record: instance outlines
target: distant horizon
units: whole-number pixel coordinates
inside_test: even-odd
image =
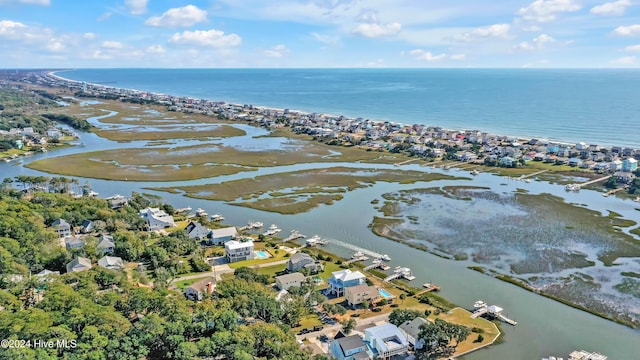
[[[544,71],[547,70],[594,70],[617,71],[640,71],[640,68],[616,67],[463,67],[379,67],[375,68],[367,67],[207,67],[152,67],[130,66],[124,66],[122,67],[71,67],[67,68],[57,67],[16,67],[0,68],[0,70],[40,71],[52,71],[54,72],[80,70],[120,70],[127,69],[186,70],[317,70],[395,70],[526,70]]]

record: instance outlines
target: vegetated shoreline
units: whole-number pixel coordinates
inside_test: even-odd
[[[547,293],[540,291],[520,280],[511,276],[490,271],[479,265],[467,266],[467,268],[508,283],[528,291],[559,302],[576,309],[581,310],[604,319],[629,327],[633,329],[638,329],[638,326],[631,322],[620,319],[614,318],[608,315],[590,309],[586,307]],[[374,234],[424,252],[449,260],[456,260],[453,255],[444,255],[429,249],[427,246],[417,244],[407,241],[402,240],[381,232],[373,225],[376,219],[388,219],[386,218],[374,217],[374,221],[370,225],[371,230]],[[403,221],[399,219],[390,219],[388,220]]]

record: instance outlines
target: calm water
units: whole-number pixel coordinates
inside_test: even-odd
[[[79,69],[58,74],[74,80],[99,83],[109,86],[238,103],[268,106],[408,123],[418,123],[456,129],[476,129],[502,135],[524,136],[576,142],[581,141],[600,144],[640,147],[640,103],[636,100],[640,90],[640,70],[590,70],[486,69]]]
[[[496,359],[538,359],[543,356],[556,355],[566,357],[574,348],[603,352],[612,360],[637,359],[639,332],[577,310],[467,269],[471,262],[446,260],[376,236],[367,227],[373,217],[379,214],[369,202],[388,192],[419,187],[444,186],[450,183],[440,182],[406,185],[383,183],[346,193],[344,199],[331,206],[323,206],[306,213],[294,215],[283,215],[228,205],[222,202],[186,198],[175,194],[157,193],[177,207],[203,208],[210,213],[222,213],[230,224],[242,225],[249,221],[261,221],[267,224],[276,223],[286,235],[293,228],[309,236],[316,234],[331,240],[328,250],[347,257],[359,248],[392,256],[391,266],[403,265],[412,268],[416,276],[415,285],[431,282],[441,285],[443,296],[462,306],[470,307],[474,301],[481,299],[505,308],[507,314],[519,322],[516,327],[504,326],[505,343],[467,356],[467,359],[483,360]],[[590,191],[567,193],[559,186],[535,181],[529,184],[514,181],[502,186],[505,180],[484,173],[468,182],[474,185],[487,186],[498,192],[513,192],[519,187],[526,187],[532,194],[549,193],[564,197],[571,203],[588,204],[590,208],[601,211],[612,209],[626,217],[638,220],[637,204],[612,198],[603,198],[600,194]],[[116,193],[128,194],[132,191],[145,192],[144,187],[155,186],[188,185],[217,182],[264,174],[338,165],[368,167],[372,165],[339,163],[335,164],[305,164],[261,169],[255,172],[182,182],[166,183],[122,182],[79,178],[81,184],[88,180],[103,197]],[[87,146],[54,151],[7,164],[0,162],[0,178],[11,177],[21,174],[42,175],[42,173],[24,168],[21,161],[31,161],[38,158],[95,150],[127,147],[143,147],[147,142],[115,143],[90,134],[82,134],[82,141]],[[247,137],[218,140],[231,146],[240,146],[254,140],[252,136],[264,134],[265,130],[243,126],[248,133]],[[282,101],[283,104],[250,100],[226,99],[241,102],[250,102],[283,107],[286,100],[253,89],[247,93]],[[266,148],[286,144],[282,139],[270,138],[260,145]],[[124,78],[113,86],[146,88],[124,82]],[[232,70],[241,73],[258,72],[267,77],[267,70]],[[203,93],[190,95],[218,99],[219,95],[210,96]],[[176,93],[169,89],[145,88],[154,91]],[[406,169],[425,170],[416,165],[408,165]],[[100,70],[92,74],[108,74],[111,70]],[[189,145],[191,141],[178,141],[176,145]],[[203,70],[181,71],[175,72],[196,73]],[[245,84],[251,83],[250,79],[242,78]],[[392,166],[374,165],[378,167],[396,168]],[[86,78],[87,81],[108,81]],[[64,73],[65,77],[77,73]],[[627,107],[634,106],[631,100]],[[162,70],[166,74],[174,71]],[[396,105],[390,101],[388,107]],[[254,84],[259,88],[264,85]]]

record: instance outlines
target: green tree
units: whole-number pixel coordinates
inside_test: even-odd
[[[342,328],[342,332],[347,335],[353,330],[355,329],[356,324],[356,320],[352,318],[348,318],[350,319],[345,320],[342,322],[341,323]]]
[[[422,326],[418,337],[425,341],[425,347],[416,350],[417,359],[426,360],[437,359],[451,356],[456,350],[459,344],[467,338],[471,331],[465,326],[449,323],[441,319],[436,319],[435,322],[426,324]]]
[[[397,326],[398,326],[407,321],[410,321],[422,315],[421,311],[406,309],[394,309],[389,316],[389,322]]]

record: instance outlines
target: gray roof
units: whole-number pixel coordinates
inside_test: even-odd
[[[343,351],[343,353],[365,346],[365,344],[362,338],[358,335],[353,335],[345,337],[336,340],[340,346]]]
[[[66,220],[62,219],[58,219],[54,221],[51,226],[54,227],[59,228],[63,228],[70,229],[71,226],[70,225]]]
[[[105,256],[98,260],[98,265],[107,268],[124,268],[124,263],[122,259],[119,257]]]
[[[421,326],[424,325],[428,324],[428,321],[421,317],[416,317],[415,319],[408,321],[405,322],[398,327],[408,335],[414,338],[418,338]]]
[[[290,274],[286,274],[275,277],[276,281],[279,280],[282,282],[298,281],[302,281],[301,282],[305,280],[305,276],[301,273],[299,272],[295,272]]]
[[[295,254],[289,259],[289,262],[292,264],[296,264],[303,261],[309,261],[313,262],[315,261],[311,256],[307,254],[302,252],[299,252]]]
[[[114,238],[110,235],[105,235],[103,234],[98,238],[99,242],[96,246],[97,249],[102,249],[115,247]]]
[[[85,258],[81,257],[76,257],[75,259],[70,262],[66,265],[67,272],[73,272],[75,267],[77,271],[86,270],[90,269],[92,267],[90,259]]]
[[[212,232],[212,238],[218,238],[227,237],[229,236],[234,237],[237,235],[237,231],[236,227],[226,227],[224,228],[213,229]]]
[[[201,224],[193,221],[189,223],[185,229],[190,239],[195,239],[199,238],[202,239],[208,237],[208,236],[211,232],[212,231]]]

